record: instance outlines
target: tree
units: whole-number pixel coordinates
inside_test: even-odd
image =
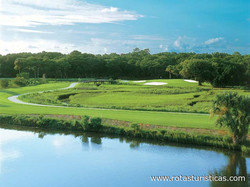
[[[169,79],[173,78],[172,77],[173,72],[174,74],[174,69],[172,65],[168,65],[165,71],[169,73]]]
[[[17,58],[14,62],[14,66],[15,64],[14,68],[16,71],[17,69],[20,74],[24,68],[24,63],[25,59],[23,58]]]
[[[243,64],[236,63],[234,62],[230,62],[229,60],[225,59],[221,59],[214,62],[211,64],[213,65],[215,72],[214,70],[215,75],[213,80],[212,83],[213,86],[218,87],[231,86],[238,85],[238,86],[243,84],[246,75],[245,73],[247,69]]]
[[[240,53],[236,52],[232,54],[222,53],[203,54],[189,53],[164,52],[156,54],[150,54],[149,49],[140,50],[139,48],[135,48],[132,52],[124,54],[110,53],[112,54],[96,55],[74,51],[69,54],[63,54],[55,52],[27,53],[22,53],[3,55],[5,56],[0,55],[0,78],[8,78],[15,77],[16,74],[25,72],[29,73],[30,77],[39,78],[44,74],[49,78],[112,78],[119,78],[130,79],[135,78],[139,79],[172,78],[193,78],[199,81],[199,85],[203,82],[210,82],[214,87],[237,86],[248,86],[250,83],[250,55],[241,55]]]
[[[218,95],[217,94],[216,99],[213,103],[213,107],[210,112],[211,113],[211,117],[214,115],[218,115],[216,122],[216,125],[228,127],[232,133],[233,143],[238,144],[242,144],[246,140],[248,132],[250,116],[250,98],[246,96],[240,96],[236,93],[228,92],[223,93],[225,94]]]
[[[182,69],[180,72],[181,75],[186,78],[191,78],[197,80],[199,85],[202,85],[203,82],[212,82],[213,78],[213,69],[212,64],[208,61],[200,59],[193,59],[189,60],[186,60],[181,63]]]

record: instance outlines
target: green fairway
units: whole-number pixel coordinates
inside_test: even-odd
[[[139,123],[160,125],[177,127],[198,128],[217,129],[219,128],[214,126],[214,119],[210,120],[209,115],[203,114],[172,113],[151,111],[144,111],[122,110],[95,109],[73,108],[66,107],[64,108],[44,107],[38,106],[32,106],[20,104],[13,103],[7,99],[8,97],[19,94],[48,90],[67,87],[71,83],[63,82],[53,82],[53,83],[36,86],[19,88],[5,89],[0,89],[0,113],[3,114],[58,114],[81,115],[88,115],[98,117],[113,119],[121,120]]]
[[[27,102],[45,104],[72,106],[96,108],[138,110],[159,111],[184,112],[193,112],[208,113],[211,108],[212,100],[215,98],[216,94],[226,91],[235,91],[241,94],[249,94],[246,91],[238,89],[230,89],[226,88],[222,89],[214,88],[208,84],[200,86],[196,83],[185,82],[183,79],[166,80],[160,79],[161,80],[136,81],[120,82],[117,84],[103,84],[98,87],[92,83],[83,83],[77,86],[77,88],[68,90],[61,90],[39,94],[33,94],[21,96],[21,99]],[[143,85],[146,83],[151,83],[153,82],[159,83],[163,82],[168,84],[162,85]]]

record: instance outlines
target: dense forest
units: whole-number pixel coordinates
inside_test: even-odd
[[[125,79],[141,79],[164,78],[192,78],[198,80],[200,84],[203,82],[209,82],[215,86],[220,86],[249,85],[250,75],[250,55],[241,55],[240,53],[236,52],[232,54],[222,53],[203,54],[187,53],[165,52],[151,55],[148,49],[141,50],[137,48],[130,53],[124,54],[111,54],[97,55],[82,53],[78,51],[74,51],[69,54],[64,54],[56,52],[43,52],[34,54],[30,53],[26,53],[10,54],[3,56],[0,55],[0,78],[7,78],[16,77],[16,75],[24,72],[28,73],[30,77],[37,78],[41,77],[52,78],[102,78]]]

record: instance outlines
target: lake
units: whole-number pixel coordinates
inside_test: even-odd
[[[199,182],[181,181],[183,182],[151,181],[151,176],[191,176],[224,175],[249,175],[250,159],[242,157],[239,153],[224,152],[195,147],[187,147],[178,145],[157,145],[156,143],[147,141],[148,142],[112,136],[102,136],[99,134],[90,133],[85,135],[79,134],[55,132],[50,131],[46,132],[36,129],[11,129],[5,126],[0,128],[0,187],[27,187],[31,186],[42,187],[83,186],[104,186],[108,187],[113,186],[118,187],[127,186],[224,186],[247,186],[247,182],[233,182],[229,183],[221,182],[211,182],[205,181]]]

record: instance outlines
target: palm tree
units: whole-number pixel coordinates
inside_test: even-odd
[[[169,73],[169,79],[171,79],[171,75],[174,73],[174,69],[172,65],[168,65],[165,71]]]
[[[238,144],[242,144],[246,140],[248,132],[250,117],[250,98],[246,96],[240,96],[236,93],[229,92],[225,92],[225,93],[216,96],[216,100],[213,103],[213,107],[211,111],[210,110],[211,116],[215,115],[219,115],[216,121],[216,125],[223,126],[225,126],[229,128],[232,134],[233,143]]]

